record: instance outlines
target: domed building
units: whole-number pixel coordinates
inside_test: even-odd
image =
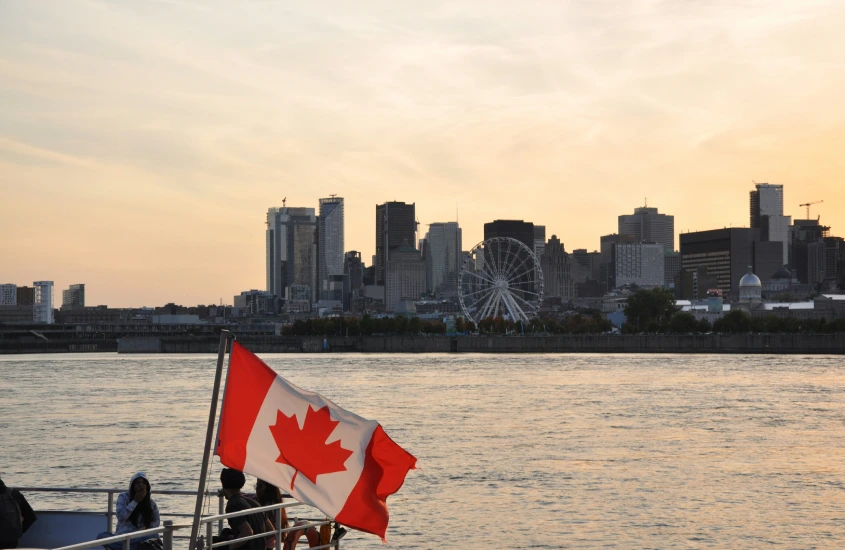
[[[752,273],[752,267],[748,266],[748,272],[741,279],[739,285],[739,298],[740,302],[760,302],[762,299],[762,284],[760,279],[756,275]]]

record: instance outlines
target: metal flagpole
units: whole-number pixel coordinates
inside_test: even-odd
[[[192,527],[191,536],[189,543],[189,550],[194,550],[196,546],[202,509],[203,500],[205,489],[205,481],[208,471],[211,446],[211,440],[214,430],[214,425],[219,391],[222,374],[223,361],[227,349],[227,345],[231,337],[231,333],[227,330],[221,330],[218,354],[218,358],[212,397],[208,423],[201,471],[195,511]],[[206,543],[210,544],[211,540]]]

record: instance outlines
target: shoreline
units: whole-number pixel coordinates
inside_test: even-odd
[[[539,336],[443,336],[437,335],[415,336],[293,336],[239,335],[237,340],[256,353],[562,353],[739,354],[770,354],[845,355],[845,333],[795,334],[771,333],[735,333],[731,334],[571,335]],[[110,338],[87,340],[63,340],[16,342],[0,342],[0,354],[69,353],[154,353],[169,354],[202,353],[217,354],[219,338],[213,335],[192,336],[159,336]]]

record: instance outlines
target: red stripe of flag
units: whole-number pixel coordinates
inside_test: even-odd
[[[222,463],[238,470],[243,470],[247,453],[247,444],[251,431],[268,391],[276,378],[277,374],[253,354],[234,340],[230,354],[230,364],[239,364],[243,367],[229,370],[219,429],[218,443],[216,452]]]
[[[378,424],[367,447],[364,466],[361,476],[347,499],[346,504],[336,517],[337,522],[380,536],[386,542],[385,537],[389,516],[385,498],[397,491],[402,485],[409,470],[415,468],[417,459],[393,441]]]

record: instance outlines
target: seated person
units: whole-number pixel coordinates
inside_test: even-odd
[[[0,549],[12,549],[17,548],[18,542],[23,533],[27,531],[36,519],[35,513],[22,494],[17,489],[9,490],[0,478]]]
[[[139,472],[132,477],[130,482],[129,491],[124,492],[119,495],[116,506],[117,528],[114,533],[106,532],[100,534],[97,538],[103,538],[153,528],[160,526],[160,517],[157,505],[150,497],[151,487],[149,482],[143,472]],[[131,539],[130,550],[138,550],[139,543],[159,537],[154,534]],[[104,546],[108,550],[122,550],[123,546],[122,542],[115,542]]]
[[[265,550],[265,541],[262,537],[246,541],[238,541],[238,539],[247,537],[265,532],[265,516],[260,513],[228,518],[229,529],[224,529],[219,537],[215,536],[213,542],[218,542],[222,540],[233,540],[228,546],[228,550]],[[238,470],[224,468],[221,472],[220,478],[223,494],[228,501],[225,510],[226,514],[257,507],[257,503],[245,497],[240,491],[246,482],[244,474]]]

